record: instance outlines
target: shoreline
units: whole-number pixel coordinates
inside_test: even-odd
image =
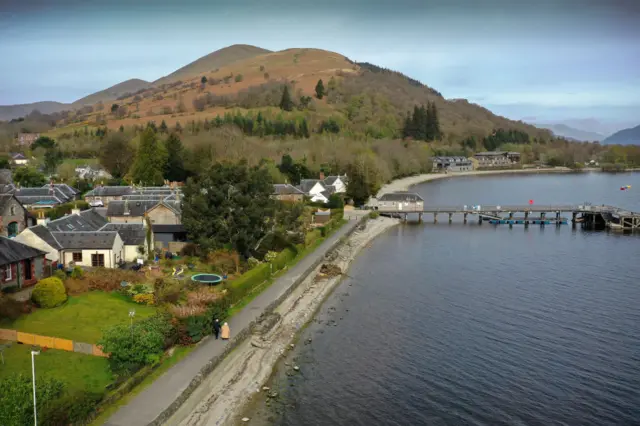
[[[221,362],[170,418],[166,421],[166,425],[196,426],[213,425],[236,425],[254,397],[268,397],[262,389],[271,377],[278,362],[285,353],[292,348],[299,334],[314,317],[326,299],[341,282],[342,275],[326,278],[317,276],[321,266],[317,266],[301,283],[276,309],[253,328],[252,334]],[[344,275],[351,264],[361,251],[377,237],[398,224],[398,220],[381,217],[374,220],[367,220],[365,229],[358,229],[337,247],[325,256],[325,263],[337,265]]]
[[[575,173],[600,172],[600,169],[591,169],[575,170],[562,167],[556,168],[526,169],[488,170],[463,172],[439,173],[434,173],[422,174],[394,180],[382,186],[376,195],[378,197],[385,193],[391,192],[408,191],[411,187],[419,184],[442,179],[461,177],[469,177],[495,175],[510,174],[541,174],[564,173]]]

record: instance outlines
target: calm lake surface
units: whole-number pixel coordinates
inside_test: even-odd
[[[297,426],[328,425],[640,425],[640,236],[588,231],[572,227],[504,225],[448,223],[443,215],[440,224],[401,225],[380,237],[357,258],[344,282],[326,302],[316,320],[303,332],[300,344],[287,360],[300,365],[300,374],[286,376],[287,366],[281,365],[271,384],[281,395],[277,402],[258,404],[250,415],[265,424]],[[597,174],[506,176],[449,179],[428,183],[415,188],[425,199],[425,205],[526,204],[532,198],[536,204],[580,204],[586,201],[609,204],[640,212],[640,174]],[[622,185],[633,185],[630,191],[619,191]]]

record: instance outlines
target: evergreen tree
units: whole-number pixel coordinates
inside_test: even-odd
[[[280,108],[285,111],[292,111],[294,107],[294,105],[290,95],[289,90],[287,85],[285,85],[280,103]]]
[[[166,120],[162,120],[161,124],[159,128],[160,133],[164,133],[163,134],[168,132],[168,127],[165,121]]]
[[[305,138],[309,138],[310,136],[310,134],[308,124],[306,118],[303,118],[303,119],[300,126],[300,135]]]
[[[261,112],[259,110],[256,120],[258,123],[262,123],[263,121],[263,117]]]
[[[135,184],[141,184],[147,186],[163,185],[163,173],[165,169],[167,161],[167,153],[164,146],[158,142],[156,134],[151,128],[147,128],[142,134],[134,163],[132,167],[131,174],[132,179]]]
[[[207,83],[207,79],[206,76],[202,76],[201,80],[201,84],[203,84],[203,85]]]
[[[315,88],[316,96],[318,99],[322,99],[325,94],[325,90],[322,79],[319,79]]]
[[[119,129],[119,132],[123,133],[124,131],[124,127],[122,124]]]
[[[177,133],[181,133],[182,131],[182,126],[181,126],[179,121],[177,121],[175,126],[175,130]]]
[[[184,165],[184,147],[178,135],[172,132],[165,141],[165,147],[167,154],[167,160],[165,170],[164,177],[170,181],[176,181],[181,182],[186,179],[186,171]]]

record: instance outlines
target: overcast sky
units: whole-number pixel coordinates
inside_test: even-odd
[[[640,0],[391,0],[227,0],[223,1],[159,0],[0,0],[0,105],[50,100],[69,102],[132,77],[152,81],[208,53],[231,44],[251,44],[272,50],[294,47],[313,47],[336,51],[358,61],[367,61],[403,72],[440,91],[446,98],[466,98],[514,119],[543,119],[588,118],[640,121]]]

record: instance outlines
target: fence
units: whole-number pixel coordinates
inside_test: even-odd
[[[109,357],[97,346],[89,343],[77,342],[71,340],[47,336],[43,336],[9,329],[0,329],[0,340],[12,341],[24,344],[39,346],[45,348],[61,350],[86,354],[94,356]]]

